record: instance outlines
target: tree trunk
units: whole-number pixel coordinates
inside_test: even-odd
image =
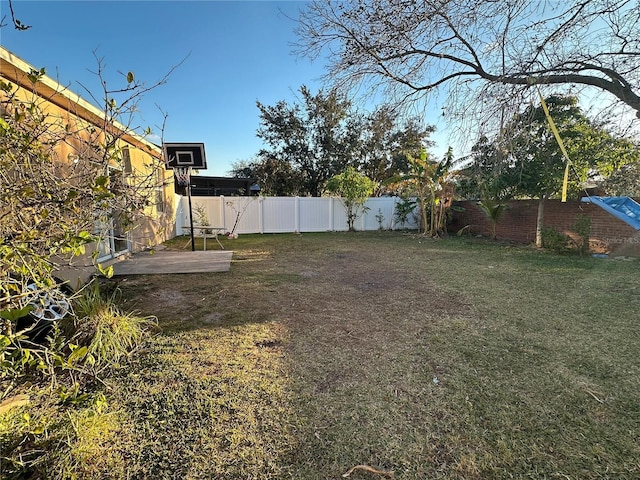
[[[422,196],[420,205],[422,222],[421,229],[422,233],[426,235],[429,230],[429,224],[427,215],[427,211],[426,198]]]
[[[347,214],[348,230],[349,232],[353,232],[355,231],[354,224],[356,216],[353,211],[354,209],[353,205],[349,204],[348,203],[346,212]]]
[[[544,227],[544,212],[545,196],[546,195],[542,194],[539,199],[537,216],[536,233],[536,247],[541,248],[542,246],[542,231]]]

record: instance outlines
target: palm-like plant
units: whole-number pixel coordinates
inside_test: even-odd
[[[442,162],[432,161],[426,150],[422,149],[418,158],[408,155],[409,173],[396,178],[397,183],[402,184],[415,195],[420,211],[422,234],[436,236],[443,230],[447,210],[451,204],[455,189],[453,182],[456,172],[450,169],[453,162],[453,155],[450,147]]]
[[[507,208],[507,204],[501,201],[499,198],[483,195],[483,199],[477,204],[491,223],[491,236],[492,240],[495,240],[497,236],[496,232],[499,219]]]

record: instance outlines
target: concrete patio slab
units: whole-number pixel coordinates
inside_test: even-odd
[[[162,250],[154,253],[144,252],[135,254],[119,262],[113,264],[114,270],[114,275],[120,276],[127,275],[154,274],[177,274],[196,273],[225,272],[229,270],[233,252],[216,250],[208,251],[172,251]]]

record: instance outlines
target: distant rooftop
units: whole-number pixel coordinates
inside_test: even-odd
[[[229,196],[247,196],[259,194],[260,188],[257,184],[255,178],[214,177],[195,175],[191,177],[191,196],[218,196],[222,195]],[[179,186],[176,180],[175,185],[175,192],[180,195],[186,195],[186,191],[185,187]]]

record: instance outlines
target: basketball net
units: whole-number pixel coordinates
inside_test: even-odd
[[[179,186],[185,187],[190,184],[190,167],[174,167],[174,175]]]

